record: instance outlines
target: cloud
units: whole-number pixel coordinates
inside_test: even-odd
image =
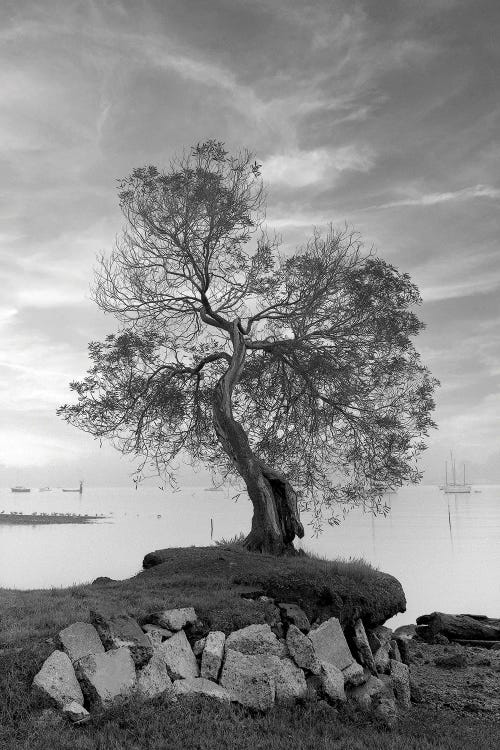
[[[432,193],[424,194],[414,197],[410,197],[382,204],[367,207],[365,210],[378,209],[384,209],[408,206],[428,206],[455,201],[465,201],[480,198],[486,198],[495,200],[500,198],[500,189],[485,185],[478,184],[472,187],[469,187],[454,191]]]
[[[375,160],[374,152],[367,146],[358,147],[350,144],[336,149],[319,149],[308,151],[296,151],[283,154],[275,154],[265,159],[262,167],[266,182],[279,185],[283,184],[293,188],[308,186],[322,182],[328,182],[332,184],[343,171],[356,171],[367,172],[373,167]]]

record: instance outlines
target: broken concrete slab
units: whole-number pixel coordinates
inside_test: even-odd
[[[82,657],[97,653],[103,653],[105,650],[97,631],[89,622],[76,622],[69,626],[59,632],[58,637],[63,649],[73,663]]]
[[[213,631],[208,634],[205,640],[204,648],[202,653],[201,668],[201,677],[217,682],[222,665],[226,637],[222,631]]]
[[[90,615],[91,621],[97,631],[102,642],[107,650],[128,647],[135,664],[139,667],[148,662],[153,653],[153,646],[137,622],[131,617],[125,614],[109,615],[91,610]]]
[[[224,703],[228,703],[232,700],[229,692],[223,687],[204,677],[194,677],[174,681],[173,688],[176,696],[199,694],[213,698]]]
[[[76,664],[76,672],[86,696],[91,704],[106,707],[112,705],[115,701],[128,696],[132,693],[136,685],[136,677],[134,661],[128,647],[116,648],[104,653],[90,655],[79,660]]]
[[[163,642],[159,648],[158,651],[165,664],[169,676],[172,680],[183,679],[199,676],[199,667],[188,640],[183,630],[179,630],[169,639]]]
[[[73,701],[83,706],[84,697],[76,676],[74,668],[68,655],[62,651],[56,650],[46,659],[40,670],[35,676],[32,684],[34,690],[51,699],[60,708]]]
[[[317,658],[322,662],[327,662],[337,667],[341,670],[348,666],[354,661],[338,619],[334,617],[323,623],[317,628],[310,631],[308,636],[313,644]]]

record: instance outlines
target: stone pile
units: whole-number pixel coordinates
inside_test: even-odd
[[[360,619],[349,632],[349,646],[339,621],[333,617],[312,630],[306,615],[297,604],[280,604],[281,622],[273,628],[284,637],[278,637],[269,624],[253,624],[226,635],[214,630],[192,645],[187,637],[202,626],[193,607],[166,610],[149,615],[143,625],[126,615],[105,616],[101,613],[91,612],[91,623],[74,623],[59,633],[60,650],[52,652],[34,679],[33,687],[56,704],[72,722],[81,723],[87,721],[94,707],[105,707],[135,694],[146,700],[161,696],[165,703],[175,702],[183,695],[201,694],[223,702],[236,702],[249,708],[265,711],[277,703],[320,698],[332,703],[354,701],[363,708],[374,710],[389,727],[396,725],[398,709],[410,706],[409,670],[391,630],[381,626],[367,633]]]

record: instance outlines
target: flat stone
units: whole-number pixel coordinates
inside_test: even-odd
[[[72,663],[85,656],[97,653],[103,653],[105,649],[100,639],[97,631],[90,623],[84,622],[77,622],[60,631],[58,636],[64,651],[67,653]]]
[[[133,658],[128,648],[122,647],[99,654],[90,655],[79,660],[76,664],[76,671],[84,692],[91,704],[98,705],[105,707],[112,705],[115,701],[128,696],[133,692],[136,684],[136,676]]]
[[[200,677],[185,678],[187,679],[176,680],[173,685],[176,696],[199,694],[210,697],[225,703],[229,703],[231,699],[229,692],[223,687],[215,683],[211,680]]]
[[[277,657],[265,655],[249,655],[230,649],[226,653],[220,680],[220,684],[227,689],[232,700],[248,707],[264,711],[268,709],[274,704],[276,692],[276,685],[275,674]]]
[[[364,671],[362,666],[356,662],[352,662],[349,666],[343,669],[342,671],[344,678],[344,687],[355,687],[367,682],[368,676]]]
[[[313,644],[317,658],[322,662],[327,662],[342,669],[348,666],[354,661],[338,619],[333,617],[322,624],[316,629],[310,631],[308,636]]]
[[[222,665],[224,650],[224,646],[226,638],[224,633],[220,631],[213,631],[207,635],[202,655],[201,666],[201,677],[217,682]]]
[[[344,688],[344,676],[342,670],[328,662],[322,662],[320,676],[322,693],[331,701],[336,702],[346,702],[346,696]]]
[[[408,666],[401,662],[390,659],[390,674],[392,679],[393,687],[397,703],[403,708],[409,708],[411,705],[410,674]]]
[[[46,659],[40,670],[35,676],[33,680],[33,688],[52,700],[61,708],[65,705],[74,701],[83,706],[84,698],[72,664],[68,655],[62,651],[56,650]]]
[[[179,630],[169,639],[162,643],[158,650],[166,666],[169,677],[173,680],[183,679],[199,676],[199,667],[188,640],[183,630]]]
[[[389,657],[394,660],[402,662],[403,660],[401,656],[397,641],[395,639],[391,639],[390,644]]]
[[[298,700],[304,698],[307,693],[307,685],[303,670],[296,665],[291,659],[285,658],[277,658],[274,666],[275,690],[275,698],[277,702],[289,702]]]
[[[376,675],[377,673],[373,655],[371,650],[362,620],[360,618],[354,623],[353,634],[353,640],[358,653],[359,662],[369,670],[372,674]]]
[[[369,678],[364,684],[349,690],[348,696],[357,702],[360,706],[366,710],[370,710],[372,706],[372,699],[376,696],[380,695],[384,692],[385,688],[384,684],[381,680],[371,674]]]
[[[176,632],[182,629],[187,625],[192,625],[196,624],[197,616],[193,607],[183,608],[169,609],[154,613],[150,616],[148,618],[151,622],[172,631]]]
[[[136,689],[139,695],[147,700],[152,699],[160,695],[164,695],[169,701],[175,701],[175,695],[172,683],[166,669],[165,661],[160,653],[156,651],[148,663],[136,672],[137,682]]]
[[[233,650],[245,655],[271,655],[283,657],[287,655],[286,648],[283,643],[278,640],[277,636],[273,633],[269,624],[254,624],[233,632],[226,639],[225,645],[226,651]]]
[[[88,711],[80,704],[75,701],[71,701],[70,703],[65,704],[62,708],[63,713],[72,723],[77,724],[81,724],[86,723],[90,720],[90,715]]]
[[[117,649],[124,647],[129,648],[131,654],[135,664],[139,667],[146,663],[151,657],[153,653],[153,647],[150,641],[139,625],[134,619],[127,615],[123,614],[107,616],[96,611],[91,611],[90,616],[92,624],[94,625],[106,650]]]
[[[286,644],[289,652],[298,667],[309,671],[315,674],[319,674],[321,667],[320,663],[316,655],[312,641],[305,635],[301,631],[297,626],[291,624],[288,629],[286,639]]]
[[[295,603],[279,603],[278,605],[282,621],[288,626],[292,624],[304,633],[308,633],[311,628],[310,622],[305,612]]]

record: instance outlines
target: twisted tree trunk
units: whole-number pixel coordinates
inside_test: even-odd
[[[212,401],[214,425],[220,444],[233,461],[240,475],[244,479],[253,508],[252,529],[245,541],[245,545],[248,549],[277,554],[294,553],[293,541],[296,536],[302,538],[305,532],[300,521],[296,493],[284,475],[266,465],[254,455],[245,432],[241,425],[234,419],[231,400],[233,391],[239,380],[244,364],[246,353],[246,348],[243,336],[238,327],[238,321],[234,321],[231,336],[233,347],[233,354],[230,365],[215,387]]]

